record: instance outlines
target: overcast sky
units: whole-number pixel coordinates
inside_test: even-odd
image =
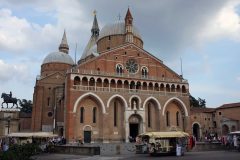
[[[45,56],[49,53],[57,50],[65,28],[70,48],[70,54],[74,60],[75,45],[78,44],[77,55],[77,59],[80,58],[84,48],[90,37],[93,18],[93,10],[97,9],[97,16],[100,28],[109,23],[112,23],[118,20],[118,14],[123,19],[129,6],[134,19],[134,24],[140,32],[144,42],[144,49],[156,56],[176,72],[180,74],[181,72],[180,58],[182,58],[183,70],[183,77],[188,80],[190,88],[190,93],[195,97],[205,99],[208,107],[217,107],[223,104],[228,103],[240,102],[240,0],[203,0],[199,1],[187,0],[119,0],[115,1],[111,0],[44,0],[0,0],[0,93],[13,91],[13,97],[31,100],[35,83],[36,76],[40,74],[40,66]]]

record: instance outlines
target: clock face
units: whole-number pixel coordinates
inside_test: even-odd
[[[138,65],[135,59],[129,59],[126,63],[126,68],[130,74],[131,72],[132,74],[137,72],[138,70]]]

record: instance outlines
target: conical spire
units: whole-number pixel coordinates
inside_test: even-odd
[[[131,14],[130,9],[128,8],[125,18],[125,42],[129,43],[133,43],[133,18]]]
[[[94,10],[93,15],[94,13],[94,18],[93,25],[91,30],[92,34],[92,36],[98,37],[99,35],[99,30],[98,23],[96,15],[96,10]]]
[[[60,52],[64,52],[64,53],[68,54],[69,48],[67,41],[65,29],[64,32],[61,43],[59,46],[59,50]]]
[[[128,19],[132,20],[133,18],[131,14],[129,7],[128,9],[125,17],[125,21]]]

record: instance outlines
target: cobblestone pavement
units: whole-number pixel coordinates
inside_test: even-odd
[[[90,156],[72,155],[62,154],[43,154],[33,157],[36,160],[119,160],[124,159],[124,160],[151,159],[158,159],[160,158],[166,160],[176,160],[174,159],[181,160],[201,160],[205,159],[214,160],[227,160],[225,159],[234,160],[239,160],[240,158],[240,152],[232,151],[210,151],[206,152],[189,152],[185,153],[185,155],[181,157],[171,156],[162,156],[150,157],[149,155],[143,154],[128,154],[118,155],[106,156],[102,155]]]

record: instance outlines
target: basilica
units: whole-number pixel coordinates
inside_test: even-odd
[[[99,28],[96,14],[94,14],[93,24],[91,30],[91,35],[88,41],[80,59],[75,63],[68,53],[69,48],[65,31],[62,40],[57,51],[49,53],[42,62],[40,75],[36,79],[36,83],[34,88],[33,101],[32,123],[31,127],[32,131],[51,131],[65,137],[69,143],[77,139],[82,138],[85,143],[104,142],[128,142],[130,137],[134,138],[139,134],[149,131],[164,131],[179,130],[191,133],[192,127],[190,115],[189,90],[189,86],[188,81],[164,64],[162,60],[150,53],[144,49],[144,41],[138,29],[134,24],[135,19],[133,17],[130,10],[128,9],[125,16],[124,21],[117,21],[112,23],[106,24],[103,28]]]

